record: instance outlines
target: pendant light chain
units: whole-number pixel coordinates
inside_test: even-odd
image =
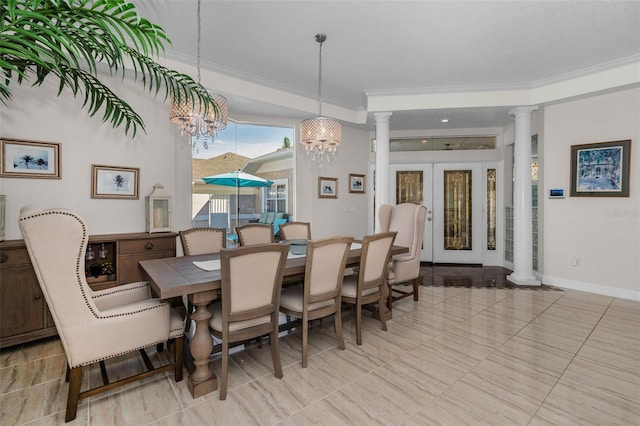
[[[198,0],[197,5],[197,80],[200,85],[201,82],[200,58],[201,50],[201,0]]]
[[[319,116],[322,116],[322,101],[321,103],[322,97],[322,47],[325,35],[317,35],[316,40],[320,43],[319,54],[319,65],[318,76],[319,74],[318,83],[318,104]]]

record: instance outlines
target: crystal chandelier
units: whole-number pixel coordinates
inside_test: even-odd
[[[204,149],[208,149],[208,141],[213,139],[217,131],[223,130],[227,127],[228,113],[228,106],[227,99],[221,95],[209,92],[210,97],[212,97],[217,107],[217,111],[210,105],[205,115],[205,110],[197,97],[193,98],[192,102],[187,99],[181,99],[179,103],[174,99],[172,99],[170,110],[170,121],[180,129],[182,135],[190,135],[190,145],[196,150],[199,139],[202,142]],[[201,0],[198,0],[197,7],[197,81],[199,85],[201,78],[200,61],[201,29]]]
[[[300,143],[304,146],[307,156],[321,165],[330,162],[334,157],[337,150],[341,143],[341,127],[340,123],[333,119],[322,116],[322,103],[321,99],[322,87],[322,45],[327,37],[325,34],[315,34],[315,40],[320,44],[319,53],[318,106],[319,116],[315,118],[307,119],[302,122]]]

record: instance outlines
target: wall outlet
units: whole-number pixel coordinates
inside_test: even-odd
[[[572,256],[571,259],[571,265],[574,266],[578,266],[579,262],[579,260],[578,256]]]

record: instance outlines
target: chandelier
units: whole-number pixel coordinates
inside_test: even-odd
[[[322,116],[322,45],[328,36],[320,33],[315,35],[315,40],[320,44],[319,53],[318,104],[319,116],[315,118],[307,119],[302,122],[301,131],[301,139],[300,143],[304,146],[307,156],[321,165],[329,162],[334,158],[338,148],[341,143],[341,127],[340,123],[333,119]]]
[[[227,100],[224,96],[214,93],[209,92],[210,97],[213,99],[217,108],[212,107],[210,104],[208,110],[201,105],[198,96],[189,101],[188,97],[178,100],[172,98],[170,110],[170,121],[180,129],[182,135],[190,135],[190,143],[193,148],[197,149],[198,140],[202,142],[204,149],[208,149],[208,141],[213,139],[217,131],[223,130],[227,127],[228,113],[228,105]],[[201,75],[200,58],[201,32],[201,0],[198,0],[197,5],[197,81],[200,86]]]

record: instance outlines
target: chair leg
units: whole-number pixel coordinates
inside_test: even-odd
[[[227,338],[222,338],[222,368],[220,380],[219,391],[219,396],[220,400],[226,400],[227,388],[228,373],[229,353],[229,344]]]
[[[273,331],[270,335],[269,339],[269,343],[271,347],[271,353],[275,376],[280,379],[284,376],[283,375],[281,363],[279,346],[278,329],[276,326]]]
[[[302,366],[303,368],[307,368],[307,353],[308,333],[309,323],[307,318],[303,318],[302,323]]]
[[[362,306],[360,302],[356,302],[356,314],[355,318],[356,326],[356,335],[357,345],[362,345]]]
[[[82,379],[82,367],[75,367],[70,370],[70,377],[69,384],[67,405],[65,417],[65,422],[71,421],[75,419],[77,414],[77,410]]]
[[[345,350],[345,345],[343,336],[341,316],[341,311],[340,307],[339,307],[336,312],[334,317],[335,327],[336,334],[338,342],[338,348],[341,350]]]
[[[414,301],[418,301],[419,299],[419,286],[421,278],[421,276],[420,276],[413,280],[413,297]]]
[[[174,378],[175,382],[180,382],[183,378],[183,370],[184,358],[183,360],[184,352],[183,354],[184,349],[183,345],[184,341],[182,336],[175,339],[174,342]]]
[[[384,306],[384,296],[381,291],[381,293],[379,303],[378,302],[379,308],[379,315],[383,331],[387,331],[386,316],[386,314]]]

